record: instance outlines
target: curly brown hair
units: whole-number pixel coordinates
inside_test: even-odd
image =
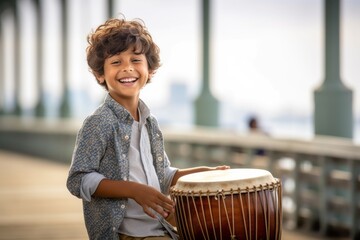
[[[113,18],[108,20],[94,31],[90,33],[87,37],[88,46],[86,50],[87,54],[87,61],[90,68],[95,77],[102,76],[104,73],[104,65],[105,59],[127,50],[128,48],[133,46],[135,53],[144,54],[147,60],[149,71],[155,72],[160,66],[160,57],[159,55],[160,51],[158,46],[154,42],[144,23],[140,19],[129,21],[122,19]],[[106,81],[102,83],[98,82],[98,83],[107,89]],[[149,83],[150,79],[146,82]]]

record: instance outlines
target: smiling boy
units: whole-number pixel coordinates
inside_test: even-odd
[[[227,169],[227,166],[209,167],[200,167],[185,169],[178,169],[170,166],[170,162],[165,152],[163,136],[156,119],[150,114],[150,110],[140,98],[141,89],[150,81],[160,65],[159,49],[153,41],[142,21],[128,21],[124,19],[109,19],[88,36],[87,60],[90,68],[99,84],[105,88],[108,93],[103,104],[92,114],[85,119],[77,137],[67,183],[67,187],[72,194],[82,199],[85,222],[88,233],[90,239],[172,239],[177,238],[171,230],[171,226],[164,219],[174,212],[175,203],[168,197],[170,187],[174,185],[181,176],[192,173],[217,169]]]

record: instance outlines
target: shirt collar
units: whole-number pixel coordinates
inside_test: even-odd
[[[139,101],[138,112],[139,110],[140,122],[139,120],[140,125],[141,125],[145,124],[146,120],[150,115],[150,110],[146,104],[140,99]]]

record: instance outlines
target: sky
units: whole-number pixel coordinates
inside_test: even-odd
[[[303,116],[312,115],[314,89],[321,85],[324,78],[324,43],[323,0],[213,0],[211,15],[211,51],[210,75],[212,93],[221,101],[228,102],[244,110],[252,111],[261,115],[276,116],[285,112]],[[128,19],[139,18],[143,20],[161,50],[162,67],[157,71],[152,83],[145,87],[141,96],[150,106],[158,106],[169,99],[169,87],[172,82],[185,83],[193,100],[198,96],[201,85],[201,1],[187,0],[119,0],[114,2],[114,16],[122,14]],[[66,78],[72,90],[86,92],[95,102],[103,99],[104,91],[96,83],[89,71],[85,59],[86,35],[106,20],[106,1],[98,0],[69,0],[69,74]],[[360,117],[360,69],[357,65],[360,61],[360,0],[341,0],[341,76],[344,83],[354,91],[354,114]],[[44,19],[44,55],[46,66],[42,74],[45,80],[45,88],[54,103],[61,94],[61,64],[59,60],[61,32],[59,5],[58,0],[42,0]],[[21,0],[19,5],[22,26],[21,31],[22,60],[21,83],[21,102],[23,106],[32,107],[36,102],[37,96],[35,78],[34,43],[35,17],[31,0]],[[5,48],[5,75],[7,80],[4,87],[7,91],[1,105],[11,105],[13,87],[11,65],[12,23],[11,14],[3,14],[3,24]]]

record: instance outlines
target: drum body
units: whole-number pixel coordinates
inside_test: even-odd
[[[176,203],[175,210],[177,227],[182,240],[219,239],[229,239],[276,240],[281,239],[281,223],[282,217],[281,194],[281,185],[280,181],[276,179],[266,170],[254,169],[230,169],[228,170],[220,170],[190,174],[180,178],[175,186],[171,189],[170,194],[172,198]]]

